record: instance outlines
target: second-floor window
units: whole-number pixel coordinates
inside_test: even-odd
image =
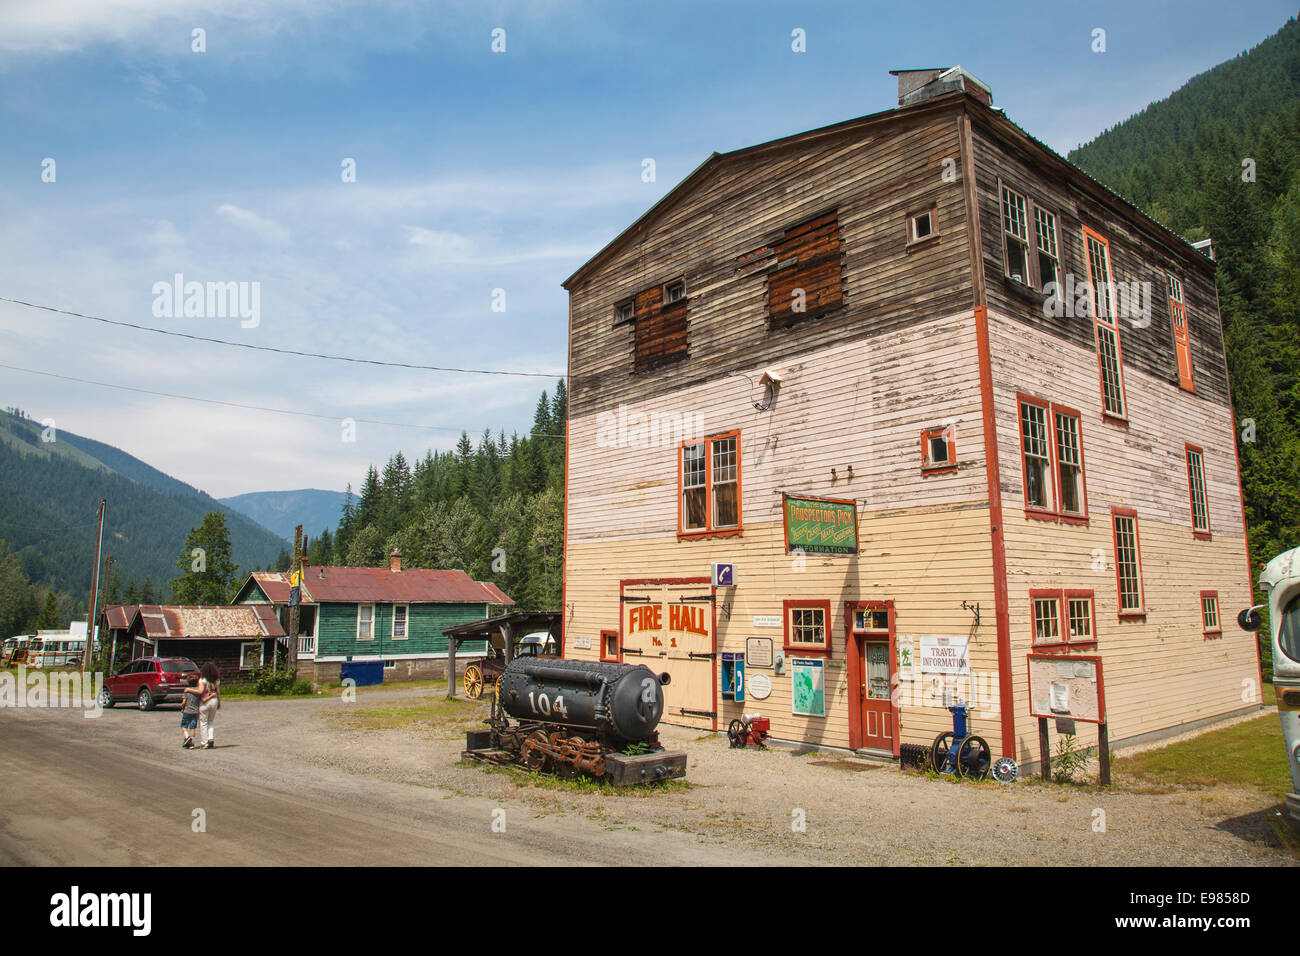
[[[680,502],[679,535],[684,537],[737,534],[741,528],[740,493],[740,439],[738,430],[681,445],[679,452]]]
[[[836,211],[831,211],[785,230],[781,239],[773,244],[771,253],[776,258],[776,268],[768,274],[768,309],[770,326],[775,329],[788,327],[802,320],[818,317],[844,305],[841,231]]]
[[[1019,396],[1021,441],[1026,513],[1034,517],[1052,517],[1065,520],[1083,521],[1088,517],[1080,416],[1075,410],[1027,396]]]
[[[1209,538],[1211,533],[1204,469],[1204,459],[1203,450],[1187,444],[1185,451],[1187,466],[1193,534],[1198,537]]]
[[[1005,244],[1005,270],[1007,275],[1019,282],[1028,286],[1032,282],[1029,271],[1030,258],[1028,204],[1022,195],[1004,186],[1002,192],[1003,221]]]
[[[1091,590],[1034,590],[1030,591],[1031,608],[1033,619],[1033,645],[1082,644],[1095,643],[1094,611],[1093,594]]]

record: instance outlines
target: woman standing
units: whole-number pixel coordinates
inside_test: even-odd
[[[198,686],[200,702],[199,716],[200,730],[200,746],[209,749],[214,748],[214,726],[216,713],[220,706],[219,673],[214,663],[208,662],[201,667],[201,679]]]

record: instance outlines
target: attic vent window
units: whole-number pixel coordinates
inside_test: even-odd
[[[677,280],[677,281],[666,284],[664,288],[664,305],[670,305],[679,302],[685,298],[685,285],[683,280]]]
[[[635,305],[633,300],[628,300],[615,306],[615,320],[614,324],[616,327],[622,325],[632,322],[635,318]]]
[[[914,215],[911,219],[911,241],[915,242],[929,237],[933,233],[931,213],[928,211]]]

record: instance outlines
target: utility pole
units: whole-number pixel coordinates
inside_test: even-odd
[[[104,599],[103,603],[106,608],[110,602],[110,596],[109,592],[112,585],[112,569],[115,562],[115,555],[111,551],[106,557],[104,562],[103,585]],[[92,623],[89,627],[88,645],[86,651],[87,656],[91,651],[90,640],[94,632]],[[110,650],[109,671],[111,674],[112,668],[112,652],[114,648]]]
[[[87,639],[86,647],[82,655],[82,667],[83,675],[88,678],[91,666],[90,662],[96,630],[96,619],[98,603],[99,572],[102,552],[103,530],[106,507],[106,498],[101,498],[98,509],[98,532],[94,568],[92,574]]]
[[[291,673],[296,670],[298,661],[298,638],[302,581],[303,539],[303,526],[300,524],[295,527],[294,551],[291,575],[289,644],[287,669]],[[293,583],[296,579],[297,585],[297,601],[295,597]]]

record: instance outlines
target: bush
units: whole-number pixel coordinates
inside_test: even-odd
[[[1077,742],[1075,736],[1067,734],[1058,738],[1056,753],[1052,760],[1053,776],[1058,783],[1073,783],[1076,776],[1086,770],[1089,760],[1088,750]]]
[[[313,693],[312,688],[312,681],[305,679],[298,679],[293,682],[290,693],[296,695],[309,695]]]
[[[275,671],[268,668],[260,668],[253,671],[253,687],[256,694],[263,696],[277,696],[293,692],[297,677],[297,671]]]

